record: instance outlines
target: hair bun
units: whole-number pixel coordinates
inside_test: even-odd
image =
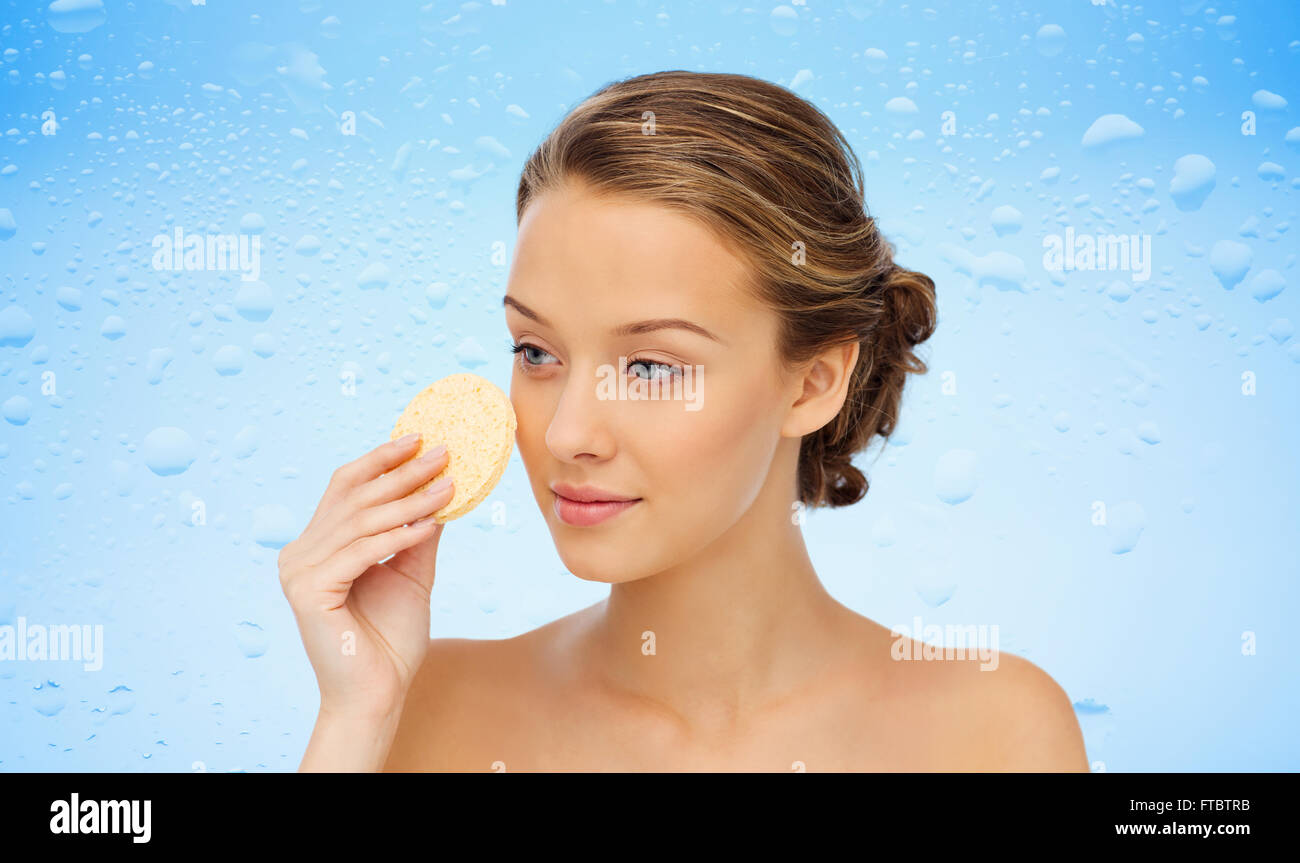
[[[905,268],[892,262],[884,283],[884,297],[889,311],[887,324],[898,330],[903,344],[914,347],[928,340],[933,334],[937,326],[937,309],[935,284],[931,278],[923,273]],[[915,360],[918,365],[915,371],[923,372],[926,366],[913,356],[904,358],[905,362]]]

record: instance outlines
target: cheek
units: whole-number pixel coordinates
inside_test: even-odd
[[[778,435],[771,394],[751,384],[730,386],[713,379],[699,410],[690,412],[680,409],[661,420],[644,424],[650,436],[645,445],[653,488],[670,493],[681,510],[711,521],[737,515],[748,507],[764,483],[773,457]]]
[[[550,421],[551,409],[537,389],[517,380],[522,373],[516,369],[512,383],[511,400],[516,418],[516,445],[526,468],[531,467],[545,449],[545,437],[547,426]]]

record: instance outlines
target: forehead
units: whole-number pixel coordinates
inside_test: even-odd
[[[700,221],[663,206],[622,197],[595,195],[585,187],[568,184],[537,197],[528,207],[520,224],[510,279],[510,293],[544,314],[561,304],[570,312],[569,304],[580,303],[587,311],[636,308],[637,312],[709,317],[722,329],[728,315],[760,312],[745,286],[750,268]]]

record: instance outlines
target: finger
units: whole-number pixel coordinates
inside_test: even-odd
[[[348,513],[345,505],[338,506],[339,514],[336,522],[324,522],[314,542],[313,554],[317,561],[323,561],[362,537],[376,535],[432,514],[447,504],[454,495],[454,482],[447,476],[447,484],[441,488],[433,487],[382,505]]]
[[[421,456],[410,460],[390,471],[355,488],[344,500],[357,509],[372,507],[402,498],[437,475],[450,461],[445,446],[440,445]]]
[[[431,511],[417,512],[412,516],[402,508],[402,519],[395,519],[392,511],[383,511],[377,516],[363,516],[366,509],[403,499],[447,467],[448,455],[445,447],[439,446],[416,459],[412,459],[387,473],[355,487],[329,511],[320,516],[315,525],[308,525],[307,543],[313,549],[313,560],[320,561],[359,537],[389,529],[408,521],[415,521]],[[347,522],[361,518],[360,523],[349,527]]]
[[[399,551],[387,562],[388,566],[419,584],[426,592],[431,591],[435,578],[435,568],[438,546],[445,524],[437,524],[432,532],[412,545]]]
[[[360,538],[342,550],[332,558],[329,566],[322,569],[322,574],[328,573],[326,589],[333,585],[351,584],[370,567],[427,537],[438,524],[429,520],[407,525],[401,525],[383,533]]]
[[[302,567],[286,588],[286,593],[298,597],[297,601],[291,600],[295,607],[304,603],[323,603],[322,607],[329,611],[342,605],[356,581],[378,562],[404,548],[425,538],[437,523],[429,520],[414,524],[400,526],[380,535],[361,538],[320,565]]]
[[[332,510],[322,514],[310,528],[314,531],[308,541],[314,546],[320,541],[316,537],[328,536],[339,531],[344,521],[355,517],[359,511],[404,497],[433,478],[447,466],[449,459],[445,446],[439,445],[418,458],[408,460],[390,471],[356,487],[342,497]],[[374,529],[366,529],[352,535],[349,540],[417,518],[427,513],[420,513],[400,521],[391,521]],[[342,546],[336,542],[329,545],[328,554]],[[324,559],[324,555],[319,555],[317,559]]]
[[[308,527],[312,526],[332,510],[353,488],[395,467],[410,458],[418,449],[419,433],[381,444],[357,459],[343,465],[334,471]]]

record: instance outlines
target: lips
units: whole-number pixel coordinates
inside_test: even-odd
[[[602,523],[635,506],[642,499],[603,490],[592,486],[575,487],[562,483],[557,483],[551,487],[555,495],[554,512],[559,519],[569,525],[587,527]]]
[[[637,501],[578,502],[556,495],[554,510],[558,518],[572,526],[590,527],[601,523],[640,503]]]

